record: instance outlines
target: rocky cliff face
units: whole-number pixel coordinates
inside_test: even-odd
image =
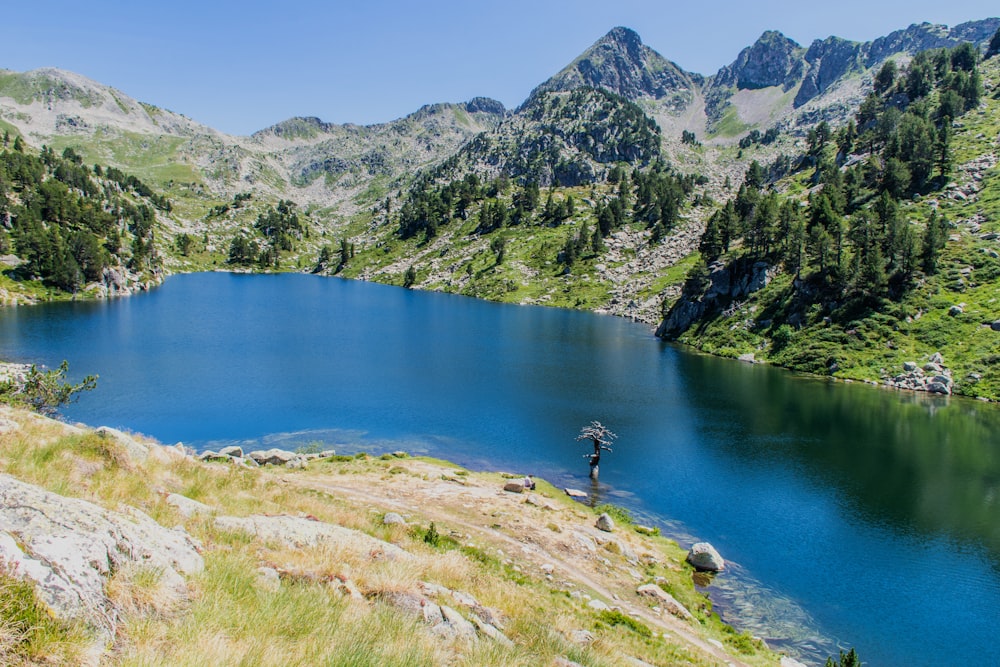
[[[911,55],[924,50],[954,46],[966,40],[982,47],[1000,26],[1000,19],[992,18],[958,25],[954,28],[926,23],[913,25],[871,42],[856,42],[835,37],[814,41],[807,50],[778,32],[767,31],[750,47],[743,50],[732,64],[723,68],[708,80],[706,87],[707,109],[710,121],[718,121],[726,112],[735,93],[779,86],[785,92],[798,89],[790,105],[771,114],[791,118],[797,110],[814,101],[813,107],[824,107],[823,95],[843,83],[852,75],[878,67],[889,57],[900,54]],[[823,117],[822,109],[810,108],[810,117]]]
[[[732,64],[721,69],[713,79],[713,85],[726,87],[733,86],[740,89],[755,89],[773,86],[781,86],[786,90],[795,86],[801,79],[805,70],[804,49],[795,42],[777,31],[767,31],[753,45],[743,50]]]

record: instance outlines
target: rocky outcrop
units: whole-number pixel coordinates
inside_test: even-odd
[[[696,322],[708,314],[722,309],[766,287],[770,283],[776,269],[765,262],[757,262],[748,268],[741,266],[730,266],[718,261],[708,267],[707,283],[703,286],[688,284],[683,294],[674,304],[656,331],[658,337],[669,339],[676,338],[686,331]]]
[[[34,582],[38,597],[57,618],[82,619],[106,639],[113,637],[119,613],[105,592],[110,576],[129,567],[155,568],[160,574],[161,587],[173,595],[183,597],[187,591],[183,576],[200,572],[204,564],[197,545],[184,531],[164,528],[140,511],[130,508],[125,512],[113,512],[83,500],[61,496],[0,473],[0,563],[18,577]]]
[[[742,50],[733,63],[721,69],[713,78],[713,85],[721,87],[733,87],[741,89],[755,89],[773,86],[779,86],[788,91],[800,81],[805,69],[803,57],[805,50],[795,42],[777,31],[767,31],[752,45]]]
[[[954,388],[954,383],[951,370],[945,367],[943,357],[939,352],[929,356],[922,366],[912,360],[903,363],[903,372],[883,379],[885,385],[899,389],[928,392],[934,394],[951,395]]]
[[[666,592],[658,584],[650,583],[639,587],[636,592],[640,595],[650,597],[657,601],[658,605],[670,613],[686,620],[692,620],[693,616],[688,610],[672,596]]]

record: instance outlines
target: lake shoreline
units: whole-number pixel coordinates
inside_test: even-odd
[[[59,480],[82,464],[72,462],[98,444],[101,467],[117,481],[117,488],[101,485],[80,487],[79,496],[117,509],[124,503],[198,538],[209,577],[212,561],[225,557],[201,516],[241,515],[240,497],[253,488],[251,511],[268,510],[269,516],[295,516],[294,505],[276,506],[280,498],[328,496],[335,506],[359,507],[340,517],[352,517],[341,525],[388,540],[419,557],[427,548],[425,538],[405,538],[406,532],[386,531],[381,518],[397,512],[408,526],[434,525],[455,552],[472,554],[486,564],[500,554],[503,585],[563,591],[552,604],[583,617],[619,610],[656,631],[645,643],[650,654],[627,652],[651,659],[677,642],[696,664],[795,665],[794,661],[773,654],[757,641],[728,630],[699,604],[681,549],[668,539],[643,535],[622,523],[607,534],[592,527],[597,514],[539,478],[535,493],[504,491],[509,475],[471,471],[444,461],[411,457],[401,452],[379,456],[332,456],[289,469],[282,466],[251,469],[235,463],[200,461],[182,450],[118,431],[65,424],[18,409],[0,406],[0,470],[24,482],[64,488]],[[126,655],[142,648],[141,634],[130,642],[129,623],[160,623],[169,634],[185,613],[163,617],[124,616],[116,650]],[[677,609],[635,591],[654,571],[683,603]],[[47,448],[64,451],[47,473],[31,467],[32,447],[22,436],[39,437],[44,434]],[[215,484],[225,490],[224,480],[245,480],[218,498],[206,490],[194,500],[183,496],[186,478],[216,479]],[[360,610],[373,583],[366,571],[375,564],[356,563],[348,576],[361,589]],[[280,581],[286,578],[281,552],[272,552],[261,567],[277,568]],[[510,646],[517,648],[525,631],[508,619]],[[310,522],[330,521],[330,510],[312,504]],[[468,591],[492,605],[496,603],[486,590]],[[130,485],[136,474],[147,480],[137,488]],[[298,564],[300,585],[311,585]],[[364,517],[376,506],[378,523]],[[628,631],[608,629],[628,641]],[[427,555],[434,561],[442,559],[432,548]],[[131,488],[144,489],[136,497],[129,496]],[[283,533],[275,533],[269,540],[284,540]],[[150,650],[165,650],[159,640]],[[280,497],[264,489],[281,489]],[[701,621],[687,620],[693,612]],[[24,544],[35,539],[21,535]],[[494,636],[485,626],[479,632]],[[391,584],[396,591],[407,584]]]

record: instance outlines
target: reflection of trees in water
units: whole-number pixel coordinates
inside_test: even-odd
[[[1000,409],[966,399],[939,397],[798,377],[777,369],[755,367],[694,355],[682,355],[678,368],[692,404],[709,408],[703,413],[705,441],[751,466],[763,461],[795,462],[809,476],[839,491],[857,514],[867,521],[936,536],[942,533],[964,542],[983,544],[989,551],[994,565],[1000,571],[1000,523],[996,519],[1000,506]]]

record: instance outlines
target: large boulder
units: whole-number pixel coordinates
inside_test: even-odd
[[[18,577],[35,583],[38,597],[55,617],[82,620],[108,639],[114,636],[117,612],[106,594],[106,586],[112,574],[135,567],[152,568],[159,572],[161,588],[178,597],[186,596],[187,589],[182,575],[200,572],[204,565],[196,544],[184,531],[165,528],[140,511],[129,508],[126,513],[110,511],[83,500],[61,496],[0,473],[0,564]]]
[[[252,459],[260,465],[266,465],[283,466],[294,460],[299,458],[298,454],[284,450],[273,448],[265,451],[261,450],[251,452],[246,456]]]
[[[614,532],[615,524],[612,518],[607,513],[603,513],[598,518],[595,525],[600,530],[606,532]]]
[[[699,571],[719,572],[725,570],[725,562],[716,549],[710,543],[704,542],[695,544],[688,553],[686,560]]]

